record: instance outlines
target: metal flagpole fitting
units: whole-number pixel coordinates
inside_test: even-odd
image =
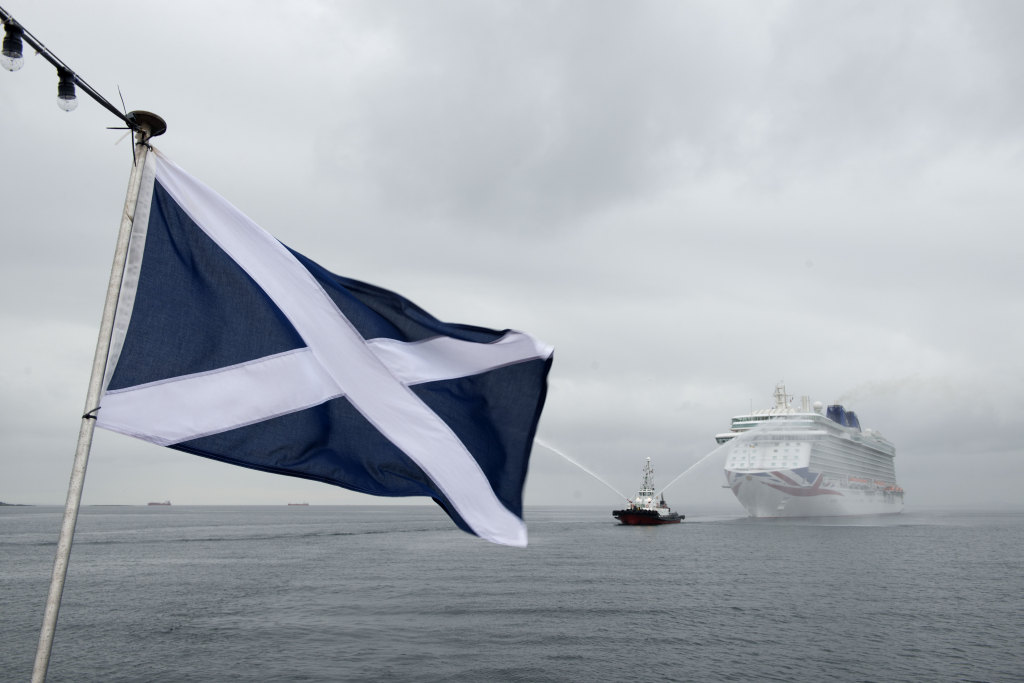
[[[127,257],[130,236],[146,158],[149,147],[148,139],[166,132],[166,124],[161,117],[146,111],[132,111],[125,117],[135,134],[135,162],[132,168],[105,301],[80,431],[51,580],[32,676],[32,683],[41,683],[45,681],[82,493],[85,475],[96,419],[113,328],[114,318]]]
[[[161,135],[166,132],[167,128],[166,123],[161,117],[153,113],[141,110],[137,110],[128,113],[126,117],[137,133],[142,134],[144,138],[143,143],[152,137]]]

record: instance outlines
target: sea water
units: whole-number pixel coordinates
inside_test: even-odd
[[[689,515],[683,524],[643,528],[617,525],[610,508],[527,508],[530,544],[525,550],[495,546],[458,531],[439,510],[429,506],[299,507],[85,507],[81,510],[50,665],[49,681],[626,681],[1024,681],[1024,512],[910,512],[890,517],[804,520],[750,520],[737,515]],[[0,507],[0,681],[26,681],[30,677],[62,512],[48,507]]]

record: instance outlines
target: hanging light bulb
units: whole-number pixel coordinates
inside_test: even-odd
[[[23,66],[24,60],[23,56],[22,33],[22,29],[17,24],[11,23],[4,23],[5,35],[2,45],[2,53],[0,53],[0,64],[8,71],[17,71]]]
[[[58,98],[57,101],[59,107],[66,112],[70,112],[77,108],[78,102],[76,95],[73,75],[69,72],[64,70],[59,70]]]

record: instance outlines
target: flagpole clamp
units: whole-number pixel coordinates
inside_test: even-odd
[[[167,129],[167,124],[163,118],[151,112],[140,110],[130,111],[126,116],[129,124],[139,135],[139,144],[147,144],[150,138],[164,134]]]

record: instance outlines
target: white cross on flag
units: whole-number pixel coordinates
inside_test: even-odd
[[[461,528],[493,542],[521,546],[527,544],[521,502],[530,451],[544,401],[553,348],[523,333],[443,323],[395,293],[333,274],[281,244],[225,200],[155,151],[147,156],[97,420],[100,427],[187,452],[251,468],[316,480],[375,495],[396,496],[432,496]]]

